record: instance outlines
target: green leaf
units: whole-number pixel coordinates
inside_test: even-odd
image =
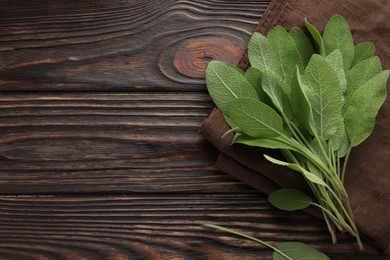
[[[291,83],[291,87],[290,102],[293,115],[296,120],[299,124],[301,126],[309,132],[307,133],[314,134],[314,123],[312,109],[310,104],[306,95],[303,91],[303,83],[298,68],[294,76]]]
[[[326,57],[328,61],[335,71],[338,77],[343,93],[346,91],[347,86],[347,82],[345,73],[343,65],[343,58],[340,50],[338,49],[336,49]]]
[[[276,75],[282,75],[281,65],[278,61],[277,55],[271,46],[267,38],[261,34],[256,31],[252,36],[249,42],[248,47],[248,55],[250,64],[264,73],[270,71]]]
[[[284,84],[274,76],[270,73],[266,74],[264,74],[262,80],[262,86],[263,90],[272,102],[275,108],[288,118],[291,118],[292,114],[290,106],[288,94],[287,94],[285,88],[287,88],[285,84]]]
[[[269,161],[275,164],[283,166],[286,166],[291,169],[299,172],[308,180],[313,183],[324,186],[328,186],[327,185],[318,175],[312,173],[305,169],[301,166],[297,164],[285,162],[271,157],[267,155],[264,155],[265,158]]]
[[[338,151],[338,156],[341,158],[345,156],[347,154],[349,146],[349,140],[346,131],[344,122],[342,122],[337,129],[335,133],[330,139],[329,141],[332,145],[333,151]]]
[[[281,117],[269,106],[259,101],[248,98],[237,98],[239,99],[234,99],[228,102],[227,109],[227,114],[230,119],[239,127],[242,132],[249,136],[261,138],[275,137],[280,135],[283,131],[283,125]]]
[[[267,96],[263,90],[262,87],[262,75],[263,73],[259,70],[253,67],[249,67],[245,73],[245,76],[250,83],[251,83],[253,87],[256,91],[259,98],[261,102],[268,104],[270,103],[270,102]]]
[[[343,98],[342,91],[338,77],[335,71],[326,59],[320,55],[314,54],[310,60],[304,74],[303,80],[305,88],[303,89],[310,103],[313,113],[314,126],[318,135],[327,140],[334,134],[338,126],[343,120],[342,114],[343,102]]]
[[[334,15],[330,20],[326,26],[324,30],[323,37],[323,41],[326,54],[329,54],[338,48],[340,50],[343,58],[344,68],[345,71],[349,70],[350,67],[354,58],[355,47],[353,41],[352,34],[349,27],[347,23],[343,17],[339,15]]]
[[[280,26],[276,26],[268,33],[267,38],[270,45],[273,49],[276,54],[276,56],[281,67],[282,72],[281,75],[275,74],[279,76],[289,85],[292,77],[295,72],[296,65],[304,69],[304,65],[302,62],[297,48],[293,39],[290,35],[284,28]]]
[[[296,150],[296,148],[290,145],[283,142],[279,137],[275,137],[271,139],[269,138],[254,138],[243,134],[237,133],[234,138],[232,143],[235,144],[235,143],[239,143],[244,144],[250,146],[267,148],[272,149],[279,149]]]
[[[310,59],[310,58],[314,52],[313,46],[312,45],[309,39],[306,35],[300,28],[296,27],[295,27],[290,30],[289,34],[293,40],[295,45],[295,47],[301,61],[297,64],[299,69],[303,71]],[[302,63],[303,67],[300,67]]]
[[[307,167],[311,173],[315,175],[319,178],[323,180],[323,175],[321,171],[314,163],[309,160],[306,162],[307,166]]]
[[[306,244],[299,242],[283,242],[285,243],[281,243],[276,247],[282,252],[290,258],[287,258],[279,253],[278,251],[274,251],[273,256],[273,260],[287,260],[291,259],[298,260],[329,260],[330,258],[323,253],[311,247]]]
[[[355,53],[353,61],[351,65],[351,67],[353,67],[360,62],[373,56],[375,56],[375,47],[373,43],[369,42],[364,42],[355,46]]]
[[[228,67],[229,67],[233,70],[234,70],[239,73],[243,75],[245,75],[245,71],[242,70],[236,66],[232,64],[224,62],[224,64]],[[211,60],[214,61],[218,61],[216,60]]]
[[[380,108],[383,104],[386,98],[386,84],[389,74],[389,70],[385,70],[375,76],[358,89],[355,92],[350,99],[345,114],[345,124],[347,133],[352,147],[357,146],[370,136],[373,130],[375,123],[375,119]]]
[[[226,111],[226,104],[231,100],[242,97],[254,98],[258,97],[256,91],[242,73],[236,68],[231,65],[224,62],[212,60],[208,65],[206,71],[206,81],[208,90],[210,95],[214,102],[218,107],[225,115]]]
[[[237,126],[234,121],[227,116],[228,115],[223,114],[225,120],[231,128],[237,128]]]
[[[346,102],[348,102],[356,90],[369,80],[379,73],[380,73],[382,69],[379,57],[375,56],[362,61],[355,65],[352,69],[347,72],[347,85],[346,98]]]
[[[321,35],[315,27],[310,23],[309,23],[307,19],[305,17],[305,25],[312,37],[316,43],[319,51],[322,56],[326,56],[323,39]]]
[[[317,157],[321,159],[325,164],[326,162],[326,158],[322,150],[323,148],[326,153],[327,149],[327,144],[325,140],[323,138],[319,137],[316,137],[312,139],[310,145],[311,143],[312,151],[316,153]]]
[[[275,207],[282,210],[289,211],[293,211],[302,209],[306,208],[310,206],[312,201],[311,198],[302,192],[296,189],[284,188],[277,190],[269,194],[268,199],[271,204]]]

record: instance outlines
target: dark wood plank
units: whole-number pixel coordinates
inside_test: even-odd
[[[72,90],[124,90],[205,91],[203,76],[205,67],[208,61],[214,58],[236,63],[239,59],[246,44],[269,0],[243,0],[239,1],[217,0],[203,0],[189,1],[163,0],[141,1],[137,0],[125,1],[116,0],[108,1],[58,1],[49,4],[43,0],[37,1],[0,1],[0,90],[16,91],[27,90],[53,90],[57,91]]]
[[[0,194],[58,193],[69,192],[125,192],[224,191],[250,190],[243,185],[217,170],[215,166],[216,150],[197,133],[204,118],[212,106],[207,94],[97,94],[91,93],[73,94],[1,94],[0,99]]]
[[[264,259],[270,259],[271,251],[261,246],[225,233],[201,227],[201,223],[208,221],[243,230],[273,243],[292,240],[306,242],[326,252],[334,259],[388,259],[389,251],[382,254],[366,244],[366,250],[360,255],[349,237],[341,237],[338,245],[332,247],[324,223],[302,213],[285,213],[271,208],[266,201],[253,190],[216,170],[214,163],[216,152],[196,131],[212,105],[205,91],[204,70],[209,59],[220,59],[235,63],[239,58],[255,26],[270,0],[200,0],[188,1],[166,0],[54,1],[2,0],[0,7],[0,194],[21,194],[22,196],[0,196],[0,259]],[[58,194],[66,192],[67,196],[25,196],[25,194]]]
[[[338,245],[330,245],[329,236],[324,223],[302,213],[286,213],[271,208],[263,198],[255,195],[177,195],[175,196],[145,196],[75,197],[0,197],[0,255],[2,260],[27,259],[233,259],[270,259],[271,251],[262,246],[226,233],[200,226],[205,222],[213,222],[247,232],[275,244],[284,241],[304,241],[325,252],[333,259],[385,259],[390,254],[382,254],[366,244],[364,252],[358,254],[351,240],[345,237],[340,237]]]

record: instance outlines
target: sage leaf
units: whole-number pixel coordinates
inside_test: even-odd
[[[243,75],[245,75],[245,71],[244,71],[232,64],[224,62],[225,66],[229,67],[239,73]]]
[[[225,120],[231,128],[236,128],[238,127],[235,122],[231,119],[225,114],[223,114]]]
[[[347,154],[349,146],[349,140],[346,131],[344,122],[342,122],[338,127],[334,135],[330,138],[329,142],[332,146],[332,150],[333,152],[337,151],[339,157],[343,157]]]
[[[221,61],[216,61],[212,60],[208,65],[206,71],[206,81],[208,90],[210,95],[214,102],[223,113],[227,112],[226,111],[226,105],[230,100],[242,97],[255,98],[257,97],[257,93],[251,84],[241,72],[237,68],[233,68],[231,65]]]
[[[305,86],[304,91],[310,103],[313,113],[314,124],[317,134],[327,140],[334,134],[338,126],[343,119],[342,115],[343,99],[342,91],[337,74],[327,60],[320,55],[314,54],[306,67],[303,79],[305,84],[302,86]]]
[[[285,143],[281,138],[277,137],[273,137],[272,139],[268,138],[254,138],[243,134],[237,133],[234,138],[232,142],[233,144],[238,143],[244,144],[250,146],[267,148],[272,149],[280,149],[295,150],[296,152],[296,148],[290,145]]]
[[[312,201],[310,197],[305,194],[301,191],[296,189],[286,188],[282,188],[270,193],[268,197],[268,201],[275,207],[282,210],[289,211],[294,211],[306,208],[310,206]]]
[[[375,123],[375,119],[380,108],[383,104],[386,98],[386,84],[389,74],[389,69],[381,72],[368,81],[359,88],[355,92],[350,99],[345,114],[345,121],[346,131],[352,147],[356,146],[363,142],[372,133]]]
[[[355,53],[353,61],[351,65],[351,67],[353,67],[360,62],[373,56],[375,56],[375,47],[373,43],[369,42],[364,42],[355,46]]]
[[[295,72],[296,64],[301,68],[305,67],[300,57],[294,41],[290,35],[284,28],[280,26],[276,26],[268,33],[267,38],[270,45],[277,57],[277,61],[280,65],[281,69],[281,78],[289,85],[292,77]]]
[[[326,56],[323,39],[321,35],[317,29],[306,19],[305,20],[305,25],[312,37],[317,45],[319,53],[323,56]]]
[[[323,149],[326,153],[327,149],[327,144],[325,140],[321,137],[316,137],[312,139],[311,144],[310,142],[313,152],[315,152],[319,159],[320,158],[325,164],[326,162],[326,154],[324,154]],[[333,139],[333,136],[332,137]]]
[[[307,167],[311,173],[315,175],[319,178],[323,180],[323,175],[322,173],[315,164],[310,161],[306,161]]]
[[[231,100],[227,104],[227,110],[226,112],[228,116],[240,129],[244,133],[249,136],[261,138],[274,137],[281,135],[283,131],[283,125],[281,117],[277,113],[277,112],[267,105],[259,101],[248,98],[239,98]]]
[[[346,156],[350,148],[350,142],[348,138],[348,136],[344,127],[345,136],[344,134],[343,139],[341,139],[339,144],[334,150],[339,158],[342,158]]]
[[[267,96],[263,90],[262,87],[262,75],[263,73],[259,70],[253,67],[251,67],[245,72],[245,76],[250,83],[251,83],[253,87],[256,91],[260,101],[267,104],[270,104],[270,102]]]
[[[298,122],[302,129],[306,129],[310,134],[314,134],[314,123],[312,109],[307,97],[303,90],[303,84],[298,67],[297,66],[297,70],[292,80],[291,85],[290,104],[295,120]]]
[[[282,255],[277,251],[274,251],[273,256],[273,260],[309,260],[307,259],[314,260],[329,260],[330,258],[323,253],[311,247],[306,244],[299,242],[284,242],[279,244],[276,248],[281,251],[285,255],[289,257],[289,258],[286,257]]]
[[[289,34],[293,40],[295,45],[296,51],[298,53],[300,61],[297,65],[298,65],[299,70],[303,71],[309,61],[313,53],[314,55],[314,50],[312,45],[309,39],[306,35],[301,29],[297,27],[293,27],[289,32]]]
[[[281,65],[278,61],[277,55],[274,50],[271,46],[267,38],[261,34],[256,31],[252,36],[248,44],[248,55],[249,61],[252,67],[259,69],[262,73],[269,71],[276,75],[282,76],[282,70]]]
[[[324,30],[323,37],[323,41],[326,54],[329,54],[338,48],[340,50],[343,58],[344,68],[345,71],[349,70],[350,67],[354,58],[355,48],[353,41],[352,34],[348,25],[348,24],[343,17],[339,15],[334,15],[327,24]]]
[[[263,90],[267,95],[272,102],[275,108],[280,111],[283,115],[289,118],[291,118],[292,114],[290,106],[288,94],[285,92],[290,90],[284,90],[287,88],[285,84],[282,83],[282,81],[278,81],[278,79],[270,73],[268,74],[264,74],[262,80],[262,86]]]
[[[271,157],[267,155],[264,155],[265,158],[269,161],[275,164],[283,166],[286,166],[291,169],[299,172],[308,180],[313,183],[324,186],[328,186],[327,185],[319,176],[308,171],[306,169],[299,165],[298,164],[285,162]]]
[[[343,58],[340,50],[338,49],[336,49],[326,57],[330,65],[332,66],[336,73],[340,82],[340,83],[343,93],[346,91],[347,85],[346,75],[344,70],[343,63]]]
[[[352,69],[347,72],[347,84],[346,101],[347,103],[355,91],[365,83],[376,75],[381,72],[382,68],[381,69],[381,64],[379,59],[377,56],[373,56],[356,64]]]

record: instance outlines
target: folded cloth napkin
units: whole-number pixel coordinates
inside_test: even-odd
[[[223,169],[223,171],[240,180],[245,183],[247,183],[251,186],[264,193],[270,193],[280,188],[280,186],[275,183],[271,181],[265,176],[259,173],[244,166],[228,156],[224,153],[220,153],[217,160],[216,165],[218,168]],[[242,174],[243,169],[245,172],[245,174]]]
[[[350,203],[359,229],[365,237],[384,249],[390,244],[390,153],[390,100],[387,99],[378,116],[373,134],[364,143],[353,149],[349,162],[345,180],[345,185],[350,199]],[[342,1],[334,0],[325,1],[321,0],[273,0],[257,27],[256,31],[266,34],[276,25],[280,25],[290,30],[293,26],[304,27],[303,21],[305,17],[319,29],[323,29],[328,20],[335,14],[340,14],[347,20],[353,33],[355,44],[366,41],[372,41],[376,47],[376,53],[381,59],[384,68],[390,68],[390,24],[388,20],[390,16],[390,2],[386,0],[346,0]],[[222,136],[229,128],[219,110],[215,108],[205,120],[200,130],[201,134],[215,146],[221,152],[217,165],[220,169],[263,192],[268,193],[280,187],[295,187],[307,190],[307,186],[302,178],[297,173],[283,167],[271,164],[261,157],[264,153],[276,156],[273,150],[251,148],[238,145],[231,146],[232,134],[222,138]],[[237,66],[245,70],[248,66],[247,52],[245,53]],[[387,88],[390,93],[389,82]]]

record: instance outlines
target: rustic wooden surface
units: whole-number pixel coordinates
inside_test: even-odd
[[[204,83],[204,68],[210,59],[221,59],[234,63],[238,61],[252,32],[270,0],[198,0],[194,1],[160,0],[53,1],[1,0],[0,5],[0,260],[31,259],[270,259],[271,251],[264,247],[228,234],[202,227],[202,222],[213,222],[249,232],[275,244],[284,241],[304,241],[324,251],[334,259],[388,259],[389,252],[382,253],[367,244],[364,253],[359,253],[349,237],[341,237],[338,245],[332,247],[324,223],[300,212],[286,214],[269,206],[263,195],[217,170],[215,166],[216,152],[197,132],[202,121],[212,107]]]

